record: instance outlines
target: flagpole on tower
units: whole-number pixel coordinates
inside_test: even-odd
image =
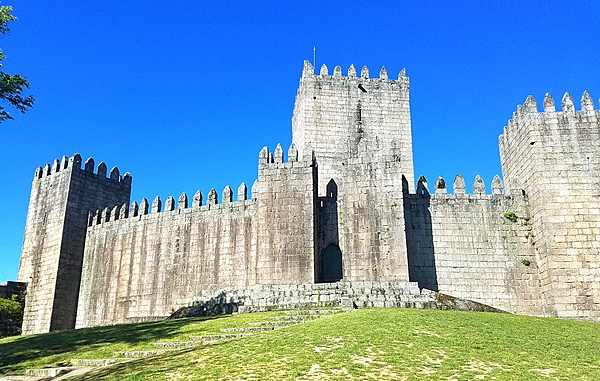
[[[313,49],[313,66],[316,71],[316,46],[314,46]]]

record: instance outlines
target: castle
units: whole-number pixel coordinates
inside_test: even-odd
[[[385,68],[373,79],[365,66],[358,75],[353,65],[344,77],[338,65],[331,75],[324,64],[316,76],[312,65],[306,60],[295,102],[292,124],[293,140],[285,155],[280,145],[271,153],[266,146],[258,156],[258,175],[249,195],[244,183],[234,192],[228,185],[220,195],[213,189],[205,198],[199,191],[190,198],[184,193],[176,199],[130,202],[131,175],[114,168],[107,174],[107,165],[75,155],[36,169],[33,181],[18,280],[27,283],[23,333],[38,333],[61,329],[112,324],[168,316],[173,310],[210,297],[221,290],[245,290],[264,285],[291,285],[299,289],[309,285],[361,282],[375,288],[378,283],[411,285],[482,303],[513,313],[591,320],[600,320],[600,113],[586,92],[577,111],[568,93],[562,99],[562,111],[556,111],[553,99],[546,94],[542,113],[531,96],[517,110],[499,138],[504,185],[497,175],[492,182],[490,195],[479,175],[473,182],[473,194],[466,194],[465,180],[459,175],[453,181],[453,195],[447,192],[445,179],[438,178],[431,188],[425,178],[414,179],[408,80],[403,69],[397,79],[390,79]]]

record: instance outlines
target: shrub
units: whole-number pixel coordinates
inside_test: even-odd
[[[0,319],[5,318],[11,318],[17,316],[21,314],[21,307],[20,303],[12,300],[0,298]]]
[[[508,211],[504,213],[504,217],[511,221],[513,223],[517,221],[517,217],[515,213],[511,211]]]
[[[23,312],[21,304],[14,300],[0,298],[0,338],[8,336],[19,335],[21,332],[21,328],[23,316]]]

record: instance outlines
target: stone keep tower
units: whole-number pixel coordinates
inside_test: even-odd
[[[535,100],[530,96],[513,116],[499,139],[502,167],[507,192],[524,191],[529,200],[532,230],[540,281],[545,314],[566,318],[597,320],[600,316],[600,265],[598,258],[600,243],[600,112],[594,109],[591,97],[585,92],[581,100],[581,110],[576,112],[572,97],[567,93],[562,99],[562,111],[557,111],[550,95],[546,94],[543,104],[544,112],[539,113]]]
[[[30,199],[18,278],[19,281],[28,283],[24,316],[23,334],[40,333],[56,330],[74,328],[81,273],[82,262],[89,211],[129,203],[131,184],[131,177],[128,172],[122,178],[117,168],[113,167],[107,179],[107,166],[103,163],[98,164],[97,173],[94,173],[94,160],[88,159],[85,164],[85,168],[81,169],[81,156],[77,154],[69,159],[65,155],[61,161],[55,160],[52,167],[48,164],[36,170],[34,177]]]
[[[326,66],[322,65],[319,75],[315,75],[311,63],[305,61],[292,119],[293,142],[301,156],[313,151],[318,165],[317,242],[315,254],[317,281],[354,280],[408,280],[408,270],[403,212],[403,176],[412,191],[414,178],[409,100],[409,82],[403,69],[397,80],[389,79],[385,67],[380,70],[379,78],[370,78],[368,68],[364,66],[358,78],[353,64],[349,69],[347,76],[342,76],[341,68],[337,65],[331,77]]]

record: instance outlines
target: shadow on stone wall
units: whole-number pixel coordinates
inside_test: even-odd
[[[186,307],[181,307],[170,315],[166,320],[188,317],[214,316],[219,315],[231,314],[238,311],[239,306],[243,304],[243,298],[239,299],[228,296],[226,292],[222,291],[221,293],[205,302]]]
[[[318,215],[317,226],[317,254],[315,258],[315,281],[318,283],[340,281],[343,277],[343,254],[340,250],[339,245],[338,206],[337,200],[338,194],[338,185],[332,178],[327,185],[326,192],[326,196],[317,198],[317,211]]]
[[[430,195],[427,189],[427,184],[425,179],[422,175],[418,181],[416,194],[409,194],[408,182],[404,176],[402,177],[403,189],[404,211],[409,273],[409,281],[418,282],[419,287],[435,291],[439,291],[438,284],[433,240],[432,227],[432,221],[429,209],[430,203]]]

